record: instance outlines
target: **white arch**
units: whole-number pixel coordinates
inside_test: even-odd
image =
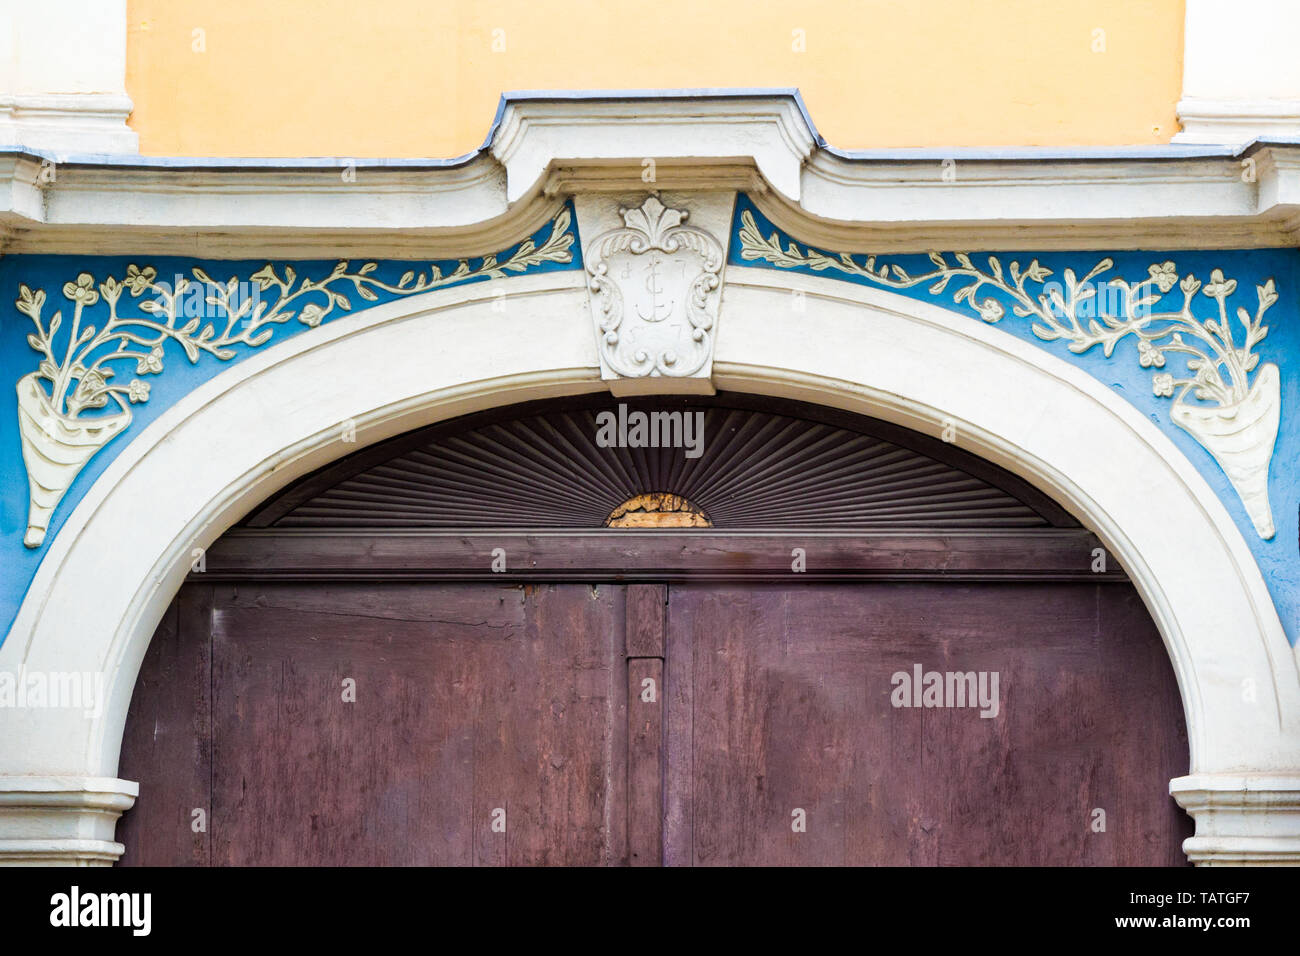
[[[581,272],[552,272],[443,290],[359,312],[251,355],[201,386],[141,431],[101,475],[52,543],[0,654],[0,670],[101,671],[108,691],[102,715],[56,710],[0,710],[0,805],[84,807],[95,819],[35,831],[0,812],[0,854],[112,859],[112,822],[133,787],[115,779],[122,731],[134,681],[150,637],[190,566],[192,549],[207,546],[244,513],[293,479],[358,447],[341,443],[341,422],[352,420],[362,444],[468,411],[540,397],[602,389]],[[1300,860],[1300,805],[1276,795],[1300,792],[1300,674],[1258,568],[1223,504],[1167,437],[1134,408],[1078,368],[998,329],[936,306],[834,280],[733,267],[727,273],[714,366],[717,387],[798,398],[873,415],[936,435],[947,417],[957,423],[959,444],[1020,474],[1051,494],[1099,535],[1134,580],[1166,643],[1184,700],[1191,750],[1191,776],[1174,783],[1195,804],[1200,830],[1188,851],[1219,857]],[[803,290],[803,311],[792,310],[790,288]],[[1236,802],[1230,814],[1216,795],[1227,791]]]

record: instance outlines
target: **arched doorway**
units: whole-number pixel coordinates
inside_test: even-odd
[[[1021,478],[944,442],[882,421],[797,402],[726,393],[710,398],[661,397],[622,403],[606,395],[528,403],[449,420],[358,451],[301,479],[252,512],[213,546],[166,613],[146,655],[127,720],[119,774],[141,782],[140,800],[118,828],[127,863],[1070,863],[1177,864],[1191,823],[1166,794],[1166,781],[1188,771],[1188,743],[1175,677],[1157,631],[1132,585],[1088,530]]]

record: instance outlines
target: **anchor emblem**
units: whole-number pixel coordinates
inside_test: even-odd
[[[662,315],[660,298],[665,291],[658,283],[658,270],[661,263],[658,257],[652,255],[646,270],[645,290],[650,294],[650,311],[648,315],[643,312],[639,303],[637,309],[637,314],[643,321],[652,322],[660,322],[669,316],[672,312],[675,301],[671,300],[662,305],[663,311]]]

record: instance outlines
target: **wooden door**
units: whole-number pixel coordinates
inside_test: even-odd
[[[990,864],[1177,864],[1192,824],[1167,794],[1168,779],[1187,772],[1187,742],[1177,687],[1160,639],[1126,575],[1069,513],[1015,476],[941,441],[845,413],[747,396],[638,399],[635,409],[699,416],[703,447],[606,447],[595,424],[608,395],[539,403],[448,421],[362,450],[287,487],[213,545],[164,618],[145,659],[127,721],[119,774],[141,782],[141,798],[118,826],[127,864]],[[915,674],[998,679],[996,717],[966,706],[896,707],[894,676]]]
[[[1072,584],[962,586],[900,583],[863,585],[756,586],[672,585],[669,605],[666,667],[668,692],[665,857],[669,864],[744,865],[1180,865],[1190,822],[1158,784],[1186,771],[1187,759],[1181,705],[1160,640],[1132,589]],[[895,707],[896,673],[913,677],[918,664],[924,673],[988,675],[990,706]]]
[[[120,827],[128,864],[374,865],[605,865],[625,860],[626,667],[623,651],[624,588],[587,585],[346,585],[327,587],[275,585],[188,587],[154,642],[132,708],[121,771],[142,782],[142,800]],[[192,826],[195,809],[203,811],[203,828]]]
[[[1113,583],[721,582],[666,583],[186,585],[150,649],[128,720],[120,773],[142,782],[141,800],[119,827],[127,864],[498,865],[1179,864],[1191,824],[1162,789],[1188,766],[1181,705],[1159,638],[1131,588]],[[977,707],[895,707],[895,675],[925,672],[998,675],[995,716],[982,717]]]

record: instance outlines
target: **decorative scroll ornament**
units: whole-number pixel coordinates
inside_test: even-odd
[[[638,208],[618,210],[626,225],[597,236],[586,256],[591,306],[596,327],[599,353],[609,378],[686,377],[709,373],[713,351],[713,331],[717,318],[724,253],[719,241],[703,230],[683,225],[689,212],[665,207],[653,194]]]
[[[21,285],[16,307],[36,324],[26,341],[42,358],[36,371],[21,377],[17,386],[22,451],[29,481],[29,518],[23,544],[32,549],[42,545],[53,512],[85,464],[133,421],[130,405],[147,402],[151,388],[145,377],[163,373],[169,344],[179,348],[192,365],[205,353],[223,362],[235,358],[237,345],[255,349],[269,342],[276,327],[293,319],[313,329],[338,310],[349,311],[354,307],[344,288],[368,304],[384,296],[406,296],[476,279],[502,278],[548,262],[565,263],[572,261],[571,213],[567,207],[552,220],[549,235],[540,246],[530,237],[503,259],[490,254],[473,266],[465,259],[445,274],[436,264],[423,271],[408,270],[394,285],[374,277],[378,264],[368,261],[353,271],[348,261],[339,261],[328,274],[315,279],[298,275],[293,266],[267,264],[243,280],[235,276],[222,284],[197,267],[191,269],[192,278],[176,275],[174,285],[160,280],[155,267],[129,264],[123,277],[108,276],[98,284],[88,271],[63,285],[62,294],[73,305],[69,323],[58,310],[45,322],[46,291]],[[135,376],[123,385],[113,381],[131,370]]]
[[[909,289],[929,282],[928,293],[938,296],[954,283],[953,300],[974,310],[986,323],[1002,320],[1008,300],[1015,316],[1030,318],[1033,334],[1045,341],[1065,340],[1070,351],[1079,355],[1100,344],[1107,359],[1124,336],[1135,338],[1140,366],[1151,369],[1154,396],[1172,398],[1171,418],[1211,454],[1231,482],[1261,538],[1270,539],[1276,533],[1268,494],[1268,473],[1280,422],[1280,374],[1275,363],[1260,364],[1254,349],[1270,331],[1262,323],[1265,312],[1279,299],[1272,278],[1258,287],[1254,315],[1239,305],[1234,312],[1242,340],[1238,342],[1227,309],[1238,282],[1214,268],[1206,285],[1191,274],[1181,277],[1173,261],[1149,265],[1147,277],[1133,282],[1118,278],[1094,282],[1113,267],[1113,259],[1103,258],[1082,278],[1065,268],[1061,282],[1046,282],[1054,273],[1034,259],[1024,268],[1015,260],[1005,270],[996,256],[987,256],[987,268],[976,266],[968,254],[955,252],[953,264],[942,253],[928,253],[934,268],[913,276],[897,264],[880,262],[878,257],[829,254],[788,242],[784,248],[776,231],[764,239],[751,213],[745,210],[739,235],[742,259],[766,261],[779,268],[803,268],[818,272],[830,270],[892,289]],[[1212,316],[1196,316],[1192,310],[1197,291],[1217,305]],[[1177,285],[1183,296],[1179,308],[1154,309]],[[1116,302],[1108,309],[1096,301],[1099,289]],[[1181,367],[1162,371],[1175,355]],[[1001,296],[978,297],[986,289]]]

